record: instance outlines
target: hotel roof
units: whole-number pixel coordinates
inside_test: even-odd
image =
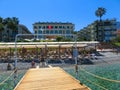
[[[36,22],[32,25],[37,24],[72,24],[73,26],[73,23],[67,22]]]

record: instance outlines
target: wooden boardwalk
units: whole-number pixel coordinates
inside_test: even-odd
[[[33,69],[29,69],[22,79],[21,80],[17,85],[14,90],[90,90],[87,86],[83,85],[80,84],[80,82],[67,73],[62,69],[58,67],[55,67],[51,68],[45,68]]]

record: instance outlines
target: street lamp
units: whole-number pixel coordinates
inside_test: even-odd
[[[38,39],[39,28],[37,31],[37,41]]]
[[[40,29],[42,32],[42,39],[43,37],[43,29],[42,28]]]
[[[38,38],[39,34],[39,28],[37,31],[37,40],[39,40],[39,36]]]
[[[74,41],[75,41],[74,45],[73,54],[75,61],[75,69],[76,75],[76,79],[78,79],[78,66],[77,59],[78,55],[77,42],[77,36],[74,35]]]
[[[39,40],[39,28],[37,31],[37,40]],[[43,29],[41,27],[40,31],[42,31],[42,39],[43,37]]]
[[[16,86],[17,73],[17,41],[18,35],[16,35],[15,40],[15,51],[14,56],[15,54],[14,60],[15,58],[14,65],[14,71],[15,69],[14,74],[14,86]]]

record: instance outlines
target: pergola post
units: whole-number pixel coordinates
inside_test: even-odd
[[[9,48],[10,54],[10,62],[11,60],[11,47]]]
[[[47,60],[47,50],[48,52],[47,44],[45,44],[45,54]]]
[[[36,45],[36,57],[38,60],[38,47]]]
[[[17,80],[17,39],[18,35],[16,35],[15,42],[15,54],[14,52],[15,56],[14,59],[15,57],[14,66],[14,88],[16,86],[17,82],[16,78]]]
[[[59,60],[60,58],[60,51],[61,45],[59,43]]]

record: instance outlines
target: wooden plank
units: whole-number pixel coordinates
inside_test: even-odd
[[[15,88],[14,90],[90,90],[87,86],[78,84],[80,83],[80,82],[67,73],[62,69],[58,67],[54,67],[52,68],[47,68],[33,69],[29,69],[27,73],[25,74],[23,78],[18,84]]]

